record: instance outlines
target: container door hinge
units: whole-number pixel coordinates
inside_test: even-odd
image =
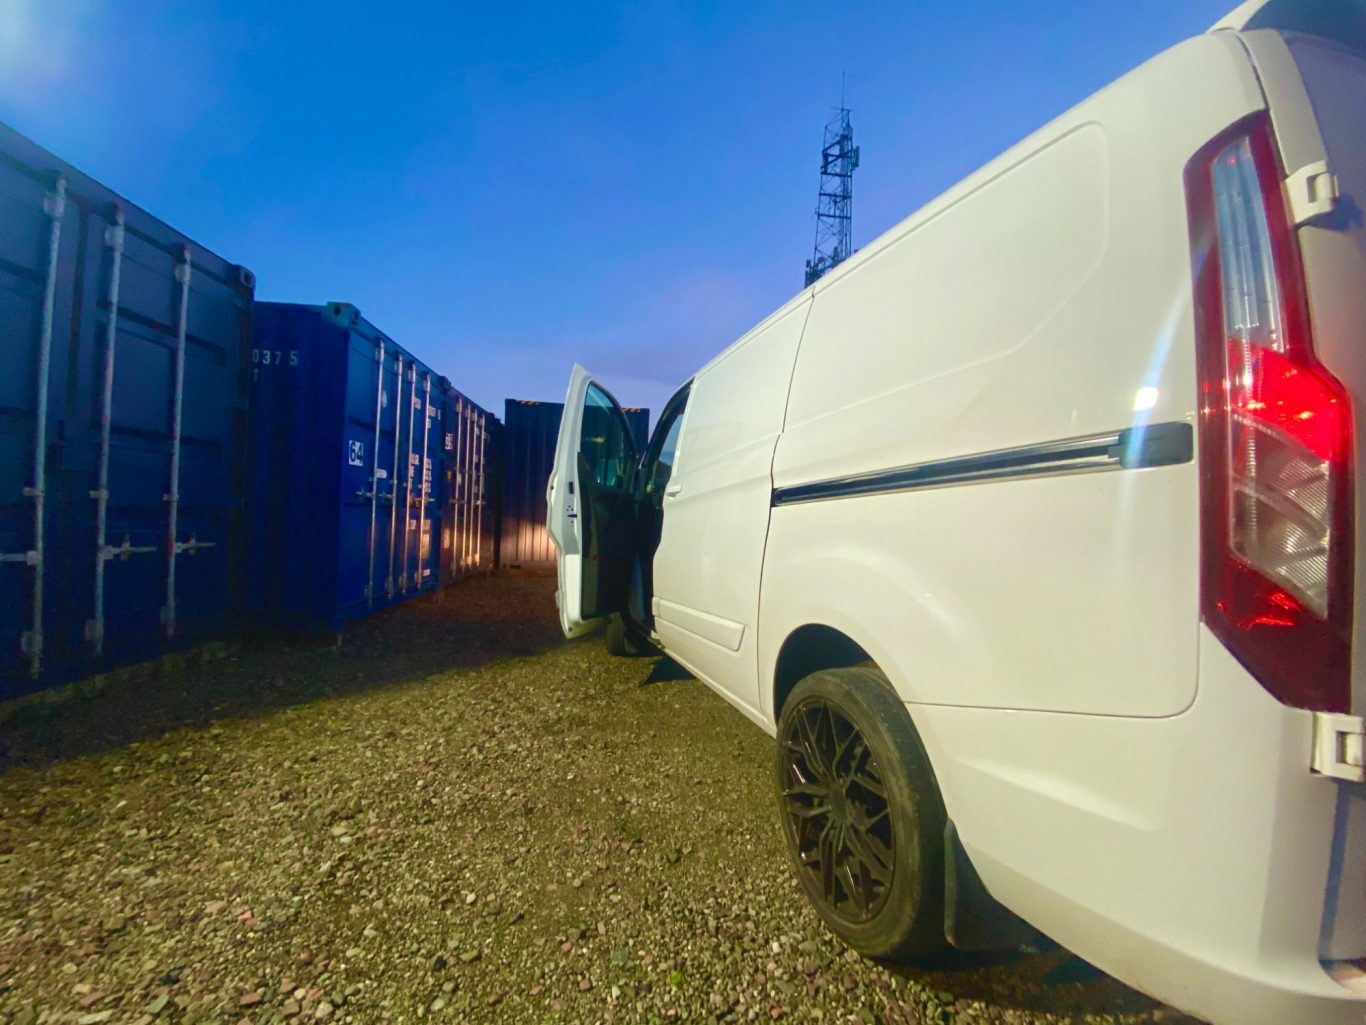
[[[1293,221],[1296,226],[1304,225],[1332,213],[1340,196],[1339,180],[1328,168],[1326,161],[1317,161],[1301,168],[1287,177],[1285,184]]]
[[[1366,737],[1366,725],[1361,717],[1336,713],[1314,712],[1312,770],[1321,775],[1354,782],[1366,782],[1366,760],[1363,756],[1363,741]]]

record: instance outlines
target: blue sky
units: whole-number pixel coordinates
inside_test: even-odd
[[[865,243],[982,163],[1137,63],[1216,21],[1235,0],[882,3],[441,3],[365,0],[0,0],[0,118],[216,251],[257,271],[259,298],[303,302],[344,299],[499,415],[505,396],[558,400],[573,361],[595,370],[624,403],[659,407],[676,385],[718,350],[798,290],[812,243],[821,133],[845,72],[862,165],[855,179],[854,244]]]

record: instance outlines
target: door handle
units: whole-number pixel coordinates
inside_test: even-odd
[[[675,497],[681,493],[682,489],[682,483],[671,483],[665,488],[665,497]]]

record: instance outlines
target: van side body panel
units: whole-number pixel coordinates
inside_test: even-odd
[[[869,638],[886,638],[888,662],[880,664],[905,699],[926,703],[1154,716],[1180,712],[1195,692],[1195,539],[1182,534],[1197,512],[1196,481],[1188,466],[990,483],[811,503],[774,509],[763,601],[765,679],[771,682],[781,640],[809,622],[841,628],[871,653]],[[827,618],[838,605],[852,628]]]
[[[756,636],[760,583],[770,513],[773,453],[783,422],[786,393],[810,301],[805,293],[752,331],[700,371],[692,383],[680,433],[674,471],[663,501],[664,532],[654,559],[654,627],[663,646],[696,673],[751,710],[759,709]]]
[[[773,468],[776,487],[1154,424],[1193,422],[1196,408],[1189,238],[1182,171],[1191,154],[1218,131],[1262,106],[1255,76],[1236,38],[1224,33],[1184,42],[1086,101],[889,233],[818,286],[794,375],[787,418]],[[761,677],[770,682],[781,641],[836,594],[870,630],[892,626],[903,641],[887,671],[907,701],[1134,716],[1177,715],[1195,698],[1198,607],[1198,501],[1195,465],[961,486],[779,507],[775,509],[762,612]],[[846,566],[879,566],[879,585],[850,587],[830,559],[834,544]]]

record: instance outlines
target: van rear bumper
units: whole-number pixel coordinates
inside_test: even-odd
[[[1336,957],[1366,956],[1366,921],[1343,921],[1361,915],[1356,902],[1338,898],[1342,844],[1363,839],[1341,835],[1354,785],[1310,774],[1312,717],[1274,701],[1202,626],[1197,699],[1181,714],[1156,720],[909,704],[965,848],[991,894],[1045,933],[1119,979],[1174,1006],[1223,1025],[1366,1023],[1366,997],[1332,979],[1319,959],[1329,919],[1335,917]],[[1358,937],[1359,948],[1340,943],[1343,935]]]
[[[1065,944],[1121,980],[1173,1006],[1220,1025],[1360,1025],[1366,1020],[1366,994],[1356,994],[1334,980],[1314,954],[1270,956],[1231,964],[1215,963],[1197,951],[1173,948],[1160,937],[1148,936],[1076,903],[1063,894],[1051,894],[1051,936],[1072,935],[1083,937],[1107,934],[1105,955],[1085,953],[1080,940]],[[980,874],[991,877],[993,888],[1021,890],[1033,885],[1008,868],[977,852],[968,851]]]

